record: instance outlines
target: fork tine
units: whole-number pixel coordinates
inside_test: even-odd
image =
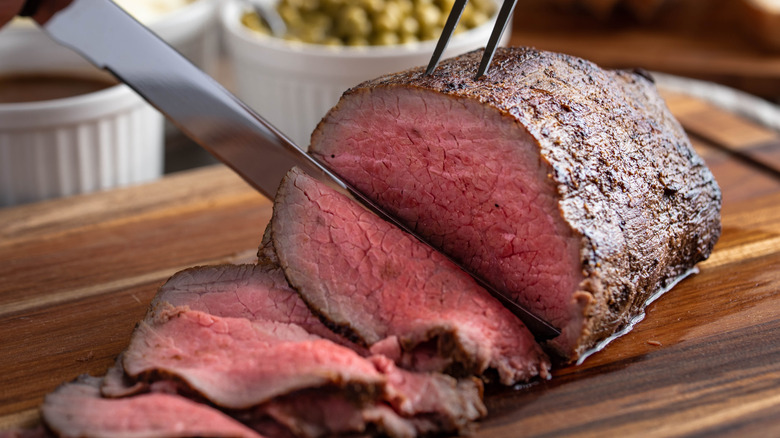
[[[486,73],[493,58],[494,53],[509,20],[518,0],[504,0],[504,1],[498,14],[495,24],[479,66],[475,79],[478,79]]]
[[[444,51],[459,21],[468,0],[455,0],[451,11],[446,22],[426,70],[425,75],[430,75],[435,70]]]

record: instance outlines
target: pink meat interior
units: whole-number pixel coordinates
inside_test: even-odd
[[[313,136],[312,149],[348,180],[406,221],[435,245],[555,325],[563,328],[572,318],[569,302],[582,277],[579,253],[579,238],[564,221],[559,210],[556,187],[549,175],[550,166],[541,159],[537,142],[524,128],[511,118],[486,105],[422,90],[377,87],[368,92],[354,93],[342,101]]]
[[[144,321],[139,324],[124,355],[123,365],[128,374],[133,377],[159,373],[176,376],[212,402],[224,407],[242,409],[258,405],[278,396],[311,387],[319,387],[335,382],[340,384],[348,381],[356,385],[364,384],[368,386],[381,384],[382,379],[374,366],[351,350],[310,334],[296,325],[264,321],[251,321],[241,318],[222,318],[195,311],[186,311],[154,325]]]
[[[173,394],[149,393],[127,398],[107,399],[100,396],[100,379],[89,376],[81,376],[78,381],[69,383],[48,394],[42,407],[42,414],[46,422],[59,436],[150,437],[197,437],[195,436],[261,438],[259,435],[216,409]]]
[[[441,255],[339,193],[294,168],[281,185],[277,195],[271,227],[275,249],[288,280],[314,311],[340,327],[345,327],[371,347],[371,351],[390,354],[386,344],[378,351],[373,348],[395,337],[402,349],[415,357],[407,366],[416,370],[441,371],[454,361],[475,374],[481,374],[488,368],[495,368],[505,385],[546,373],[548,364],[539,347],[519,320],[466,274]]]

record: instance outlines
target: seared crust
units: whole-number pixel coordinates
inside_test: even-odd
[[[364,82],[344,95],[367,92],[376,87],[401,87],[432,91],[460,99],[475,101],[496,109],[529,132],[537,142],[541,160],[550,170],[548,177],[556,184],[561,216],[581,238],[580,252],[584,279],[569,303],[574,313],[581,313],[584,319],[581,332],[564,334],[549,345],[563,356],[572,360],[626,324],[643,309],[649,297],[708,257],[721,232],[720,219],[721,193],[710,171],[693,149],[682,128],[669,111],[648,75],[642,72],[606,71],[585,60],[565,55],[518,47],[497,50],[489,74],[477,80],[473,79],[481,56],[481,50],[443,61],[432,75],[424,76],[422,67]]]

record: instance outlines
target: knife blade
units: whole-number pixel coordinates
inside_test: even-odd
[[[185,134],[231,168],[253,187],[272,200],[281,181],[291,167],[296,166],[313,177],[340,191],[428,245],[419,235],[346,182],[330,169],[312,157],[250,108],[110,0],[74,0],[41,26],[55,40],[79,53],[95,65],[108,71],[130,87],[162,113]],[[550,339],[561,334],[556,328],[508,298],[478,276],[474,276],[475,280],[500,300],[521,319],[538,339]]]

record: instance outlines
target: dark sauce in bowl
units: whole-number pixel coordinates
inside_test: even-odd
[[[102,90],[116,85],[117,81],[107,78],[99,78],[91,76],[65,73],[15,73],[0,75],[0,104],[35,102],[72,97]]]

